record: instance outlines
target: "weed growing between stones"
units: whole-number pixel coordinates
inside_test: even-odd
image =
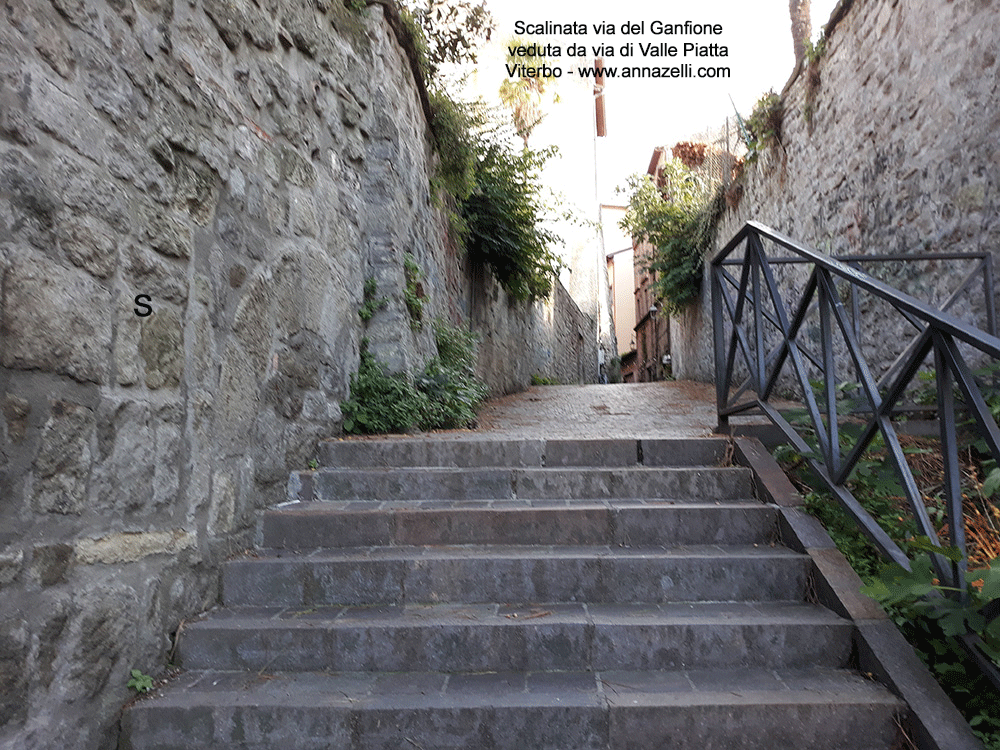
[[[780,95],[771,90],[765,94],[755,103],[751,115],[745,120],[736,111],[736,117],[740,128],[741,134],[748,151],[745,159],[746,163],[754,163],[765,150],[781,144],[781,136],[784,111],[784,103]]]
[[[365,281],[363,292],[363,301],[358,314],[365,323],[369,322],[374,316],[376,312],[384,308],[388,301],[388,297],[377,297],[377,282],[375,278],[370,278]]]
[[[139,694],[146,693],[152,690],[153,686],[153,680],[151,676],[143,673],[140,669],[132,669],[130,673],[132,678],[127,682],[127,687],[133,689]]]
[[[531,375],[531,385],[538,386],[561,385],[561,383],[555,378],[540,375],[536,373]]]
[[[351,397],[340,404],[344,417],[343,428],[346,433],[365,434],[402,433],[417,429],[424,430],[456,428],[470,425],[476,418],[475,409],[487,395],[486,386],[474,376],[476,335],[439,321],[435,321],[435,341],[438,353],[419,374],[412,376],[407,373],[391,373],[369,352],[367,340],[362,340],[359,369],[351,378]]]
[[[412,330],[420,330],[423,326],[423,310],[425,295],[423,285],[424,275],[412,254],[406,253],[404,257],[404,270],[406,282],[404,292],[404,300],[410,319],[410,325]]]
[[[826,34],[821,34],[815,43],[809,40],[805,40],[805,54],[807,82],[805,101],[803,109],[803,115],[811,130],[813,115],[815,111],[815,100],[821,83],[820,68],[820,62],[826,52]]]

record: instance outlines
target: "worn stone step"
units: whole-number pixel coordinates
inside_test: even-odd
[[[350,468],[447,467],[469,468],[473,467],[610,466],[644,465],[649,466],[714,466],[722,462],[728,453],[729,441],[719,438],[676,440],[629,440],[619,439],[597,440],[504,440],[475,438],[447,440],[423,437],[401,438],[380,439],[333,439],[320,442],[318,460],[321,466]]]
[[[669,499],[677,501],[698,502],[745,500],[753,497],[751,471],[742,467],[602,468],[475,468],[469,469],[412,467],[397,469],[326,469],[292,472],[289,481],[289,501],[317,501],[474,500],[533,499]]]
[[[739,544],[766,543],[775,537],[777,524],[776,509],[756,503],[645,505],[623,502],[612,504],[578,503],[565,507],[500,506],[434,508],[392,507],[364,508],[352,503],[299,503],[264,513],[262,524],[263,546],[270,549],[304,550],[339,547],[454,544],[600,544],[630,546],[690,544]]]
[[[312,608],[303,610],[222,611],[186,626],[179,648],[180,663],[187,669],[310,671],[408,671],[487,672],[535,670],[569,670],[648,669],[845,666],[851,651],[852,624],[820,606],[803,603],[725,603],[646,605],[547,604],[543,605],[412,605],[397,607]]]
[[[882,687],[851,672],[836,670],[745,669],[733,671],[697,670],[652,672],[543,672],[480,674],[415,673],[276,673],[188,672],[160,691],[126,709],[122,721],[121,750],[198,750],[224,747],[245,750],[410,750],[468,750],[475,747],[496,750],[719,750],[831,749],[890,750],[897,737],[897,716],[905,712],[905,705]]]
[[[630,602],[800,600],[805,597],[810,558],[780,546],[690,546],[671,548],[554,545],[540,546],[482,545],[433,547],[382,547],[319,551],[305,556],[268,554],[228,561],[223,569],[223,602],[228,606],[260,606],[293,607],[342,604],[388,604],[445,602],[468,603],[508,601],[594,602],[599,603]]]

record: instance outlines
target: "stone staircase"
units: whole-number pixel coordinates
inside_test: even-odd
[[[777,508],[755,501],[749,469],[722,465],[728,444],[721,440],[613,440],[593,441],[388,439],[326,442],[321,449],[321,469],[292,475],[289,504],[265,513],[257,554],[227,563],[224,572],[224,607],[185,627],[178,646],[184,673],[156,695],[131,706],[122,717],[125,750],[236,748],[243,750],[624,750],[740,748],[890,750],[906,706],[880,685],[851,670],[853,623],[810,601],[811,559],[777,544]]]

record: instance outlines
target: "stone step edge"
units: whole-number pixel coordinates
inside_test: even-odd
[[[688,510],[766,508],[775,509],[774,505],[765,503],[753,498],[683,501],[679,502],[654,498],[554,499],[542,501],[544,505],[529,505],[530,500],[498,499],[479,500],[385,500],[375,501],[339,500],[287,501],[269,508],[262,513],[264,517],[275,515],[306,515],[407,512],[481,512],[488,511],[501,512],[548,511],[562,513],[584,512],[588,511],[651,510],[662,509],[666,511],[678,509]],[[492,507],[488,503],[502,503]],[[554,505],[550,503],[565,503],[565,505]]]
[[[411,467],[370,469],[338,468],[291,471],[287,484],[287,499],[291,501],[338,500],[382,501],[387,500],[453,500],[546,499],[570,496],[584,498],[642,498],[646,492],[655,492],[662,498],[695,501],[701,496],[719,500],[746,499],[753,495],[752,472],[744,467],[623,467],[609,468],[577,467],[544,468],[534,467],[470,468]]]
[[[569,604],[563,603],[485,604],[414,603],[402,605],[334,605],[274,607],[236,607],[214,610],[186,624],[185,631],[240,629],[274,630],[278,629],[301,630],[365,628],[427,629],[441,626],[496,627],[568,626],[591,625],[598,627],[668,627],[683,625],[706,627],[729,625],[742,627],[817,625],[852,626],[850,621],[819,605],[793,600],[770,600],[766,601],[673,602],[665,604]],[[363,617],[367,612],[376,615],[369,619]]]
[[[518,707],[515,700],[522,695],[526,708],[542,705],[541,696],[552,696],[560,706],[627,706],[636,697],[647,698],[640,705],[651,706],[650,698],[665,706],[770,705],[883,704],[906,710],[906,704],[880,684],[850,669],[819,668],[791,669],[750,668],[746,669],[688,669],[680,670],[479,672],[475,673],[433,672],[269,672],[257,673],[217,670],[180,670],[170,680],[130,706],[129,711],[165,708],[202,708],[255,705],[312,708],[381,708],[392,699],[407,698],[413,708],[483,708]]]
[[[605,544],[493,544],[472,542],[461,544],[417,545],[376,545],[357,547],[320,547],[307,550],[295,550],[260,548],[247,555],[226,561],[224,565],[279,563],[305,564],[316,563],[369,563],[432,560],[490,561],[511,559],[556,561],[561,560],[640,560],[652,558],[661,559],[739,561],[747,558],[764,559],[793,559],[809,561],[808,555],[779,544],[765,543],[648,545],[628,546]]]
[[[729,440],[709,437],[689,439],[653,438],[575,440],[571,439],[509,439],[465,438],[454,440],[424,437],[373,438],[330,438],[320,442],[317,457],[322,466],[337,462],[363,466],[459,466],[474,463],[480,466],[579,466],[593,461],[595,465],[698,466],[716,466],[724,462],[731,452]]]
[[[359,503],[349,502],[298,503],[264,512],[257,528],[257,548],[265,550],[305,550],[368,546],[394,546],[473,544],[519,544],[558,545],[671,546],[679,544],[741,544],[770,542],[778,537],[777,508],[754,501],[735,503],[658,503],[654,504],[581,502],[568,506],[534,506],[484,503],[471,507],[414,507],[400,503]]]

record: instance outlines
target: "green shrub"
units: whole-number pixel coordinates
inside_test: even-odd
[[[344,419],[343,428],[346,433],[365,434],[402,433],[411,429],[420,422],[420,417],[427,409],[426,396],[415,389],[409,377],[404,373],[389,373],[384,364],[378,362],[368,350],[368,342],[364,340],[361,347],[359,369],[351,378],[351,397],[340,404]]]
[[[743,136],[748,152],[745,160],[749,163],[755,162],[765,149],[781,143],[781,135],[784,112],[784,103],[780,96],[772,90],[762,96],[756,103],[749,118],[745,121],[737,117],[743,130]]]
[[[955,591],[939,584],[929,554],[921,554],[911,561],[911,570],[907,571],[896,563],[882,564],[878,574],[861,590],[883,606],[968,721],[976,734],[989,750],[1000,748],[1000,705],[995,691],[987,678],[978,673],[970,658],[954,638],[969,632],[976,633],[983,640],[979,648],[995,663],[1000,664],[1000,618],[988,622],[983,610],[991,601],[1000,598],[1000,561],[994,560],[989,567],[969,574],[969,584],[964,602],[946,595]],[[935,552],[956,563],[962,556],[958,548],[936,548],[926,537],[910,540],[911,551]]]
[[[531,385],[536,386],[560,385],[560,382],[555,378],[541,375],[536,373],[531,375]]]
[[[1000,619],[988,624],[980,611],[984,604],[1000,595],[1000,563],[993,562],[989,568],[969,574],[969,581],[982,581],[979,587],[969,586],[967,603],[932,595],[947,592],[937,581],[927,552],[934,551],[952,559],[961,557],[957,549],[934,548],[926,537],[916,536],[917,525],[906,506],[897,474],[889,459],[879,454],[882,443],[876,439],[868,455],[858,465],[849,480],[850,491],[883,530],[912,558],[911,572],[895,564],[886,564],[858,527],[794,449],[784,445],[775,451],[775,457],[805,492],[805,509],[818,518],[865,584],[863,591],[880,602],[989,750],[1000,750],[1000,713],[995,692],[986,678],[979,676],[969,657],[952,637],[968,629],[981,635],[986,643],[985,653],[996,662],[1000,656]],[[802,411],[784,413],[808,443],[815,447],[815,438]],[[862,426],[851,422],[841,425],[842,448],[855,444]],[[940,510],[932,506],[927,511],[941,523]]]
[[[628,207],[620,226],[637,240],[650,243],[656,251],[647,259],[646,270],[655,272],[654,295],[663,302],[667,313],[675,314],[696,299],[701,285],[703,261],[713,242],[717,223],[724,206],[723,190],[718,189],[713,192],[711,184],[705,177],[689,169],[677,158],[664,163],[662,170],[664,187],[657,187],[650,175],[632,175],[628,184],[630,195]]]
[[[475,377],[475,335],[438,321],[435,325],[435,339],[438,355],[429,361],[423,372],[411,377],[405,373],[390,373],[369,351],[366,339],[362,343],[359,369],[351,378],[351,397],[340,404],[344,418],[343,428],[346,433],[363,434],[402,433],[417,428],[423,430],[456,428],[466,426],[475,420],[475,409],[487,395],[486,386]]]
[[[407,0],[401,13],[406,35],[412,42],[430,105],[432,136],[438,160],[431,182],[432,194],[447,213],[454,240],[468,251],[472,260],[488,264],[509,295],[516,299],[536,299],[547,295],[560,268],[559,258],[547,248],[559,239],[543,226],[544,205],[540,197],[539,177],[542,166],[555,150],[514,152],[505,136],[497,133],[498,116],[479,104],[468,104],[452,98],[436,80],[439,63],[475,59],[475,45],[488,37],[494,23],[484,3],[475,4],[469,0]]]
[[[456,207],[472,193],[476,186],[476,166],[478,145],[475,133],[481,123],[472,106],[453,99],[441,87],[429,87],[428,93],[432,114],[431,127],[438,159],[432,186],[436,196],[442,191],[452,199]]]
[[[476,165],[475,175],[476,187],[462,204],[462,215],[468,230],[466,248],[471,260],[487,264],[511,298],[522,300],[533,300],[548,296],[560,268],[560,260],[548,247],[560,239],[543,225],[545,208],[541,199],[539,183],[541,169],[548,158],[555,154],[555,150],[534,151],[527,149],[516,152],[507,144],[496,139],[485,142]]]
[[[416,388],[426,396],[429,401],[420,426],[424,429],[455,428],[469,425],[476,419],[475,409],[487,396],[486,386],[475,376],[475,348],[476,340],[474,334],[437,321],[435,325],[435,340],[439,354],[429,362],[424,371],[415,381]]]

